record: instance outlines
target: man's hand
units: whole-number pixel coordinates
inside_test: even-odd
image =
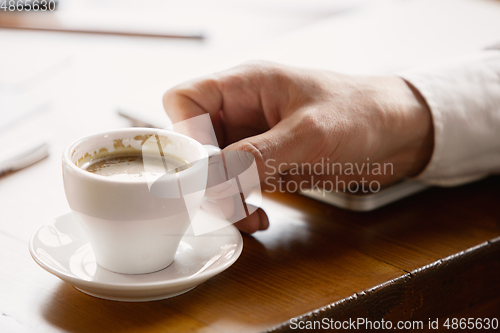
[[[326,163],[338,165],[334,173],[314,175],[314,181],[330,181],[334,183],[367,180],[386,185],[407,177],[415,176],[423,170],[429,161],[433,150],[433,127],[429,109],[420,94],[399,77],[370,77],[348,76],[326,71],[299,69],[271,63],[255,63],[244,65],[200,79],[182,84],[166,92],[164,96],[164,108],[174,123],[207,113],[211,116],[219,144],[227,151],[242,151],[250,153],[255,157],[261,181],[270,179],[311,185],[311,172],[289,174],[296,165]],[[250,233],[267,228],[268,220],[263,211],[258,210],[249,217],[235,224],[242,230]],[[347,174],[338,169],[350,163],[359,165],[379,163],[392,164],[391,173],[374,174],[365,169],[354,174]]]

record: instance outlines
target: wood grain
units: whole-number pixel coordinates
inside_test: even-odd
[[[0,233],[0,248],[4,254],[0,259],[3,271],[0,277],[0,311],[0,327],[51,332],[58,331],[93,332],[97,330],[139,332],[185,331],[224,332],[259,332],[277,327],[277,331],[287,331],[290,319],[309,313],[302,318],[383,318],[390,320],[441,318],[455,314],[462,316],[498,313],[493,310],[500,295],[500,284],[497,277],[500,272],[500,241],[494,238],[500,235],[500,212],[498,208],[500,177],[493,177],[478,183],[454,189],[433,189],[375,212],[367,213],[351,213],[293,194],[267,194],[263,205],[269,214],[271,223],[269,230],[250,236],[244,234],[244,250],[238,261],[226,271],[184,295],[162,301],[143,303],[123,303],[101,300],[83,294],[39,268],[29,257],[26,241]]]
[[[443,324],[446,318],[498,318],[500,314],[499,300],[500,296],[500,285],[498,278],[500,271],[500,237],[469,249],[440,260],[371,289],[317,310],[300,317],[297,321],[321,320],[325,318],[338,321],[349,321],[349,319],[365,318],[371,321],[384,319],[393,323],[404,320],[423,322],[427,330],[430,320],[440,319],[439,330],[445,330]],[[288,321],[271,330],[275,332],[289,332],[293,331]]]

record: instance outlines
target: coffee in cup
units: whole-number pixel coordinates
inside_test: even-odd
[[[166,170],[172,170],[175,172],[183,171],[191,166],[189,162],[179,157],[172,155],[165,155],[160,159],[151,159],[149,162],[148,172],[144,169],[144,160],[142,154],[130,153],[128,154],[113,154],[92,160],[84,164],[81,168],[86,171],[94,174],[108,177],[112,177],[116,179],[137,179],[144,178],[148,176],[155,176],[164,174]]]

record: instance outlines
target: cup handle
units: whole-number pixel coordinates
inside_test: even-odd
[[[211,145],[204,145],[209,157],[208,165],[209,163],[208,183],[212,179],[217,185],[210,187],[210,191],[215,193],[224,192],[230,189],[232,187],[237,185],[233,180],[226,180],[226,175],[224,171],[225,168],[221,168],[221,163],[224,163],[222,158],[210,158],[221,154],[221,150],[219,147]],[[211,198],[211,196],[206,193],[201,208],[209,214],[227,221],[230,222],[227,219],[234,215],[235,207],[232,194],[228,196],[223,193],[220,198]]]
[[[203,145],[203,146],[207,152],[209,157],[211,157],[220,153],[221,151],[221,149],[219,147],[211,145]]]
[[[232,179],[226,179],[227,176],[225,170],[224,162],[222,156],[219,158],[211,158],[217,155],[221,155],[221,150],[219,147],[211,145],[203,145],[209,155],[208,166],[209,170],[208,175],[208,183],[211,184],[210,190],[212,194],[211,196],[220,196],[224,197],[224,193],[220,193],[226,190],[237,185]],[[231,196],[234,194],[229,194],[227,195]]]
[[[221,156],[218,158],[213,158],[214,156],[221,155],[221,150],[219,147],[212,145],[203,145],[203,146],[207,152],[209,157],[208,162],[208,179],[209,177],[208,183],[219,184],[218,188],[222,187],[223,188],[227,188],[233,182],[226,180],[225,167],[222,167],[224,163]]]

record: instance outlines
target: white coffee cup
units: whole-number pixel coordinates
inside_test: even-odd
[[[201,205],[207,181],[208,157],[207,149],[197,141],[184,135],[163,130],[143,128],[126,128],[95,134],[79,140],[68,147],[62,155],[64,186],[69,206],[83,227],[95,254],[97,263],[102,267],[111,271],[128,274],[139,274],[155,272],[167,267],[172,263],[180,241],[189,225],[192,218]],[[117,179],[87,172],[81,166],[93,158],[134,150],[141,151],[142,146],[150,135],[158,135],[162,142],[166,142],[162,152],[171,154],[190,162],[192,166],[173,175],[177,182],[166,182],[167,186],[186,186],[198,190],[177,198],[163,198],[153,195],[150,191],[151,183],[144,179]],[[211,154],[215,153],[214,147],[209,147]]]

